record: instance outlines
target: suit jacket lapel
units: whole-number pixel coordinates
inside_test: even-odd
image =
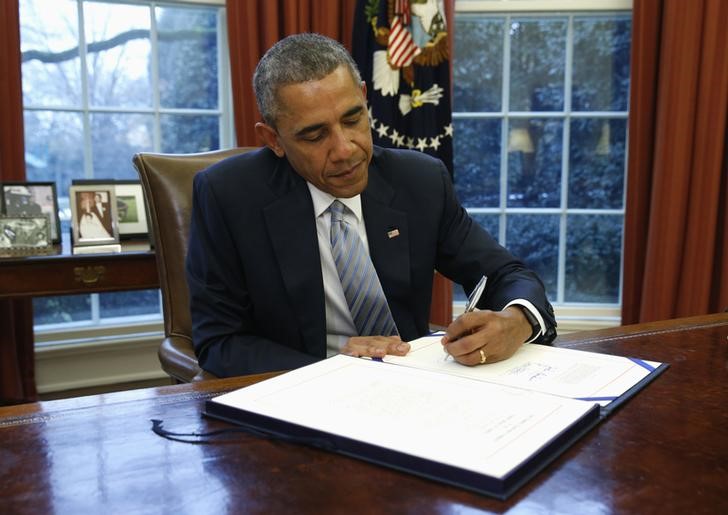
[[[286,291],[292,307],[297,316],[307,351],[314,355],[325,357],[326,347],[325,310],[322,275],[313,208],[310,194],[305,182],[291,168],[286,160],[281,160],[279,166],[271,173],[270,187],[279,194],[278,199],[263,210],[268,231],[279,266]]]
[[[389,184],[381,177],[373,160],[370,168],[368,186],[362,194],[362,208],[369,242],[370,254],[386,296],[390,298],[405,297],[410,290],[410,262],[408,220],[406,212],[390,207],[395,193]]]

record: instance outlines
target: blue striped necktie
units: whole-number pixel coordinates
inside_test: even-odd
[[[377,335],[398,335],[397,329],[376,272],[362,241],[356,232],[344,219],[344,204],[336,199],[329,208],[331,215],[331,227],[330,236],[333,256],[347,302],[355,325],[360,336]]]

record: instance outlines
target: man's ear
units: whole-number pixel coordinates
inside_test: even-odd
[[[257,122],[255,125],[255,130],[257,135],[264,143],[268,147],[279,157],[284,157],[285,152],[278,140],[278,135],[275,129],[263,122]]]

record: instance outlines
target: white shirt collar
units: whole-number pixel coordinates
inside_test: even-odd
[[[350,198],[338,198],[317,188],[309,182],[307,184],[312,198],[315,215],[317,218],[326,211],[334,200],[340,200],[356,217],[358,222],[362,221],[361,197],[359,194]]]

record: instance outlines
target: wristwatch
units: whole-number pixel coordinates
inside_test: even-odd
[[[525,341],[530,341],[534,339],[541,331],[541,326],[536,318],[529,309],[524,306],[519,305],[525,317],[531,326],[532,330],[531,336]]]

